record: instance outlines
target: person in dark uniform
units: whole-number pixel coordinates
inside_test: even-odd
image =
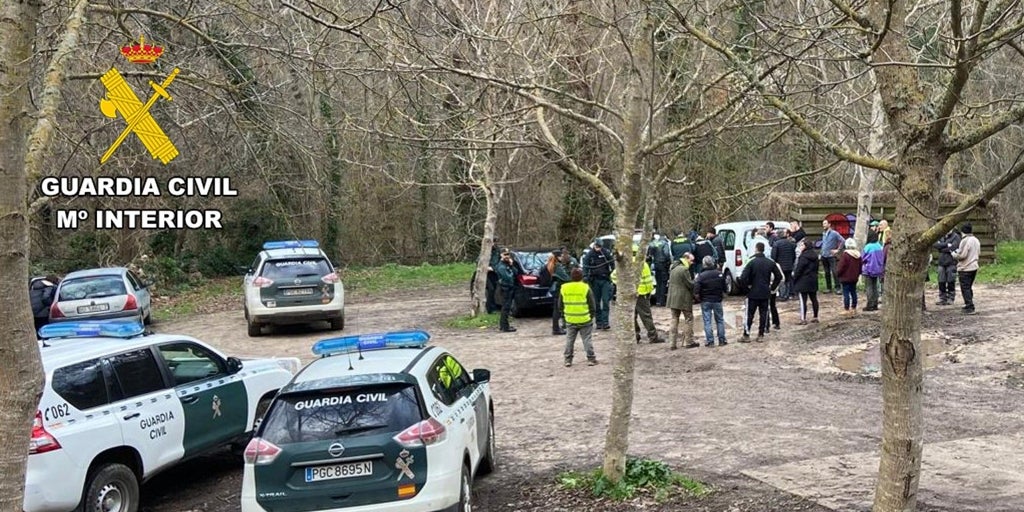
[[[771,254],[771,259],[775,261],[780,267],[783,272],[784,280],[779,290],[778,296],[778,300],[784,301],[789,299],[791,292],[792,274],[796,261],[796,244],[789,229],[783,231],[783,236],[778,239],[772,247]]]
[[[502,332],[514,332],[517,330],[509,324],[509,317],[508,319],[515,296],[516,276],[520,273],[519,267],[514,260],[510,250],[506,248],[501,251],[499,262],[495,268],[498,277],[499,285],[502,295],[502,303],[498,329]]]
[[[718,236],[716,228],[710,226],[707,230],[707,234],[706,238],[711,241],[712,245],[715,250],[715,261],[717,266],[720,270],[723,268],[726,261],[726,253],[722,237]]]
[[[497,304],[496,297],[498,286],[498,276],[496,269],[500,260],[500,249],[497,244],[499,239],[495,237],[492,243],[485,290],[485,307],[488,314],[496,312],[500,310],[500,306]]]
[[[596,328],[606,330],[610,328],[610,303],[612,291],[611,273],[614,269],[614,261],[610,253],[602,247],[600,243],[594,242],[592,246],[592,250],[586,254],[581,265],[586,280],[594,294],[597,304],[595,317]]]
[[[652,301],[652,306],[662,307],[666,307],[666,301],[668,288],[670,268],[672,263],[669,245],[667,238],[663,236],[657,236],[648,246],[648,262],[653,267],[655,282],[655,292]]]
[[[956,287],[957,275],[956,271],[957,261],[951,254],[958,249],[961,241],[961,234],[953,228],[933,245],[939,251],[937,280],[939,288],[939,300],[936,305],[950,305],[954,304],[956,296]]]

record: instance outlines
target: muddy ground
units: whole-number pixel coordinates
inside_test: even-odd
[[[345,334],[420,327],[430,330],[436,343],[452,350],[466,366],[492,369],[500,471],[477,482],[475,494],[479,510],[686,510],[716,512],[867,510],[881,433],[881,392],[875,355],[881,313],[862,313],[852,318],[840,316],[841,296],[822,296],[822,323],[797,326],[797,301],[780,302],[783,327],[762,343],[740,344],[737,330],[729,328],[729,346],[671,351],[663,344],[642,344],[638,350],[631,453],[664,460],[676,469],[713,486],[715,493],[700,499],[677,496],[660,504],[645,496],[628,503],[595,502],[578,493],[559,491],[553,480],[560,471],[589,469],[598,465],[609,411],[613,342],[609,333],[601,331],[594,338],[601,365],[562,367],[563,338],[550,335],[550,319],[543,316],[516,320],[517,333],[507,334],[488,329],[460,331],[443,327],[444,320],[466,312],[464,288],[415,291],[404,297],[350,298]],[[919,511],[1024,511],[1024,467],[946,466],[943,461],[964,459],[954,444],[963,440],[992,439],[985,459],[1019,461],[1024,434],[1024,338],[1019,334],[1024,286],[978,286],[976,293],[979,315],[963,317],[958,307],[933,307],[935,292],[930,289],[923,336],[928,355],[925,389],[926,452]],[[240,461],[226,453],[204,457],[157,477],[143,487],[143,510],[224,512],[239,510]],[[247,338],[240,308],[156,325],[158,331],[191,334],[237,356],[297,356],[309,361],[311,343],[332,333],[309,327],[283,329],[260,338]],[[727,300],[727,317],[734,318],[742,307],[741,299]],[[668,329],[668,310],[654,309],[659,328]],[[950,444],[949,457],[937,450],[929,467],[929,447]],[[997,470],[995,481],[986,474]]]

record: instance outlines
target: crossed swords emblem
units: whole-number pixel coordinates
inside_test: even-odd
[[[414,461],[414,456],[410,454],[407,450],[403,450],[399,455],[399,457],[396,461],[395,468],[400,471],[398,478],[400,481],[403,477],[407,477],[410,479],[414,479],[415,475],[410,467]]]
[[[166,90],[178,74],[180,69],[175,68],[160,85],[150,80],[149,84],[154,91],[145,104],[143,104],[116,68],[112,68],[100,78],[108,93],[100,102],[100,110],[106,117],[115,118],[119,115],[128,123],[118,137],[101,158],[100,162],[105,163],[127,137],[134,132],[153,157],[166,164],[180,154],[177,149],[162,130],[148,111],[162,97],[169,102],[172,98]]]
[[[214,395],[212,401],[213,419],[221,415],[221,399],[216,395]]]

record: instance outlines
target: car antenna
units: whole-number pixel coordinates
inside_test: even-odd
[[[357,345],[357,349],[359,353],[359,360],[364,360],[364,358],[361,352],[361,346]]]
[[[351,371],[355,369],[354,368],[351,361],[351,354],[350,350],[347,354],[349,364],[349,368],[347,368]]]

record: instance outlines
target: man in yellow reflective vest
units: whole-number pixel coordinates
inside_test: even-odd
[[[643,265],[641,277],[637,289],[637,294],[634,312],[634,325],[636,340],[638,344],[641,339],[639,322],[642,322],[647,334],[650,343],[663,343],[667,341],[659,336],[652,316],[650,299],[651,295],[654,290],[654,282],[651,270],[647,262],[643,260],[642,265]],[[612,283],[616,283],[616,268],[611,275]],[[634,262],[636,257],[637,247],[634,246]]]
[[[571,281],[562,284],[559,291],[556,307],[561,313],[565,320],[566,340],[564,352],[564,366],[571,367],[574,353],[574,346],[577,333],[581,335],[589,366],[597,365],[597,361],[591,340],[594,329],[593,321],[596,309],[596,303],[589,285],[583,282],[583,271],[579,268],[573,268],[571,272]]]

